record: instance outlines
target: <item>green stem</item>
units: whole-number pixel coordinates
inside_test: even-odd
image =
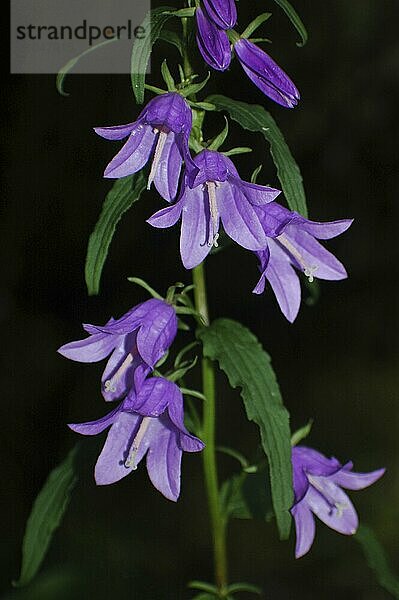
[[[202,435],[205,446],[203,453],[203,465],[213,537],[215,580],[221,598],[223,598],[227,584],[227,562],[225,521],[221,511],[217,469],[215,439],[216,406],[215,397],[215,377],[213,364],[208,358],[202,358],[202,373],[203,393],[205,397],[203,416]],[[207,299],[204,264],[203,262],[193,270],[194,295],[196,310],[200,313],[207,327],[209,324],[209,315]]]

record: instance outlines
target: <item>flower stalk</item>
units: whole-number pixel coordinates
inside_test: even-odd
[[[214,558],[215,582],[219,591],[220,598],[224,598],[224,591],[227,586],[227,566],[226,533],[225,521],[221,511],[216,456],[215,436],[216,416],[215,377],[213,363],[205,356],[202,360],[202,377],[203,393],[206,399],[204,403],[202,431],[202,438],[205,443],[205,447],[203,451],[203,463],[205,480],[212,530]],[[210,325],[207,299],[204,262],[192,270],[193,277],[195,306],[198,313],[202,316],[205,326]]]

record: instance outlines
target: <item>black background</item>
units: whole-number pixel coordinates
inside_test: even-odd
[[[80,322],[104,323],[112,313],[116,317],[147,296],[125,280],[130,275],[142,277],[162,292],[172,282],[191,280],[179,261],[177,228],[157,231],[144,222],[163,202],[151,191],[123,218],[111,247],[98,297],[88,298],[84,283],[84,264],[87,241],[110,183],[102,178],[103,168],[120,147],[94,136],[92,126],[129,122],[138,115],[127,76],[70,76],[66,82],[69,98],[57,95],[54,76],[12,76],[2,90],[3,185],[1,231],[2,415],[1,576],[4,598],[54,599],[87,597],[147,600],[190,598],[185,582],[193,578],[212,580],[212,564],[206,505],[198,455],[184,457],[182,495],[177,506],[167,501],[151,487],[144,468],[116,485],[96,489],[90,471],[82,479],[37,581],[24,591],[11,591],[10,581],[18,575],[22,536],[31,505],[49,472],[65,455],[79,437],[68,430],[65,423],[92,419],[106,412],[98,387],[102,366],[68,362],[55,352],[62,343],[81,337]],[[263,30],[274,42],[265,48],[294,79],[303,96],[299,107],[291,111],[276,106],[251,85],[235,62],[227,74],[215,74],[210,90],[266,105],[278,122],[303,172],[311,218],[318,220],[355,217],[353,228],[328,246],[343,260],[351,277],[345,282],[322,282],[320,299],[315,307],[302,306],[298,320],[291,326],[282,316],[270,291],[260,297],[250,294],[257,277],[256,259],[239,247],[232,247],[207,261],[211,315],[235,317],[255,331],[272,357],[294,430],[312,417],[316,420],[308,443],[345,461],[352,458],[358,471],[387,466],[387,475],[370,490],[352,494],[362,520],[374,527],[398,571],[398,377],[397,366],[398,219],[397,116],[399,71],[398,6],[396,0],[334,0],[329,3],[301,0],[295,3],[309,30],[310,41],[302,50],[296,47],[297,33],[272,1],[239,3],[240,29],[259,12],[270,9],[274,14]],[[268,599],[383,600],[390,596],[378,587],[355,541],[318,525],[316,541],[310,555],[296,562],[293,557],[293,536],[288,543],[279,543],[274,524],[235,521],[229,530],[231,580],[259,583]],[[222,374],[218,379],[218,441],[250,455],[257,447],[257,429],[245,421],[239,395],[230,391]],[[254,153],[234,160],[245,179],[261,161],[266,165],[259,182],[279,186],[264,140],[233,125],[230,145],[253,145]],[[205,131],[210,138],[224,127],[221,114],[210,117]],[[160,45],[156,58],[167,56],[171,67],[178,57],[167,47]],[[221,459],[222,475],[234,473],[235,462]],[[159,85],[158,60],[154,60],[151,82]],[[197,54],[196,68],[202,75],[206,72]]]

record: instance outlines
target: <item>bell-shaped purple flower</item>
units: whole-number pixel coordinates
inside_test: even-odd
[[[206,63],[216,70],[223,71],[229,67],[231,60],[231,54],[230,43],[226,32],[214,24],[206,15],[201,8],[197,8],[196,12],[197,34],[197,43],[202,56]]]
[[[97,134],[109,140],[121,140],[128,136],[128,140],[119,152],[108,165],[105,170],[104,176],[110,178],[121,178],[137,172],[153,157],[148,182],[148,190],[154,181],[157,190],[165,200],[170,201],[175,198],[183,159],[186,163],[186,168],[192,169],[193,165],[188,146],[188,142],[192,124],[192,115],[190,107],[181,95],[173,91],[153,98],[145,107],[135,122],[124,125],[100,128],[94,128]]]
[[[260,250],[267,246],[267,236],[258,215],[259,207],[272,201],[280,192],[279,190],[250,183],[241,180],[233,163],[229,158],[216,151],[204,150],[193,159],[199,170],[191,188],[185,177],[178,201],[173,205],[155,213],[148,221],[153,227],[164,228],[172,226],[182,217],[180,247],[183,264],[188,269],[192,269],[204,260],[213,246],[218,246],[219,224],[221,220],[225,231],[233,240],[243,247],[252,250]]]
[[[353,220],[347,219],[331,222],[316,222],[306,219],[297,213],[289,210],[275,202],[266,207],[258,209],[257,213],[265,231],[269,237],[267,245],[264,249],[256,253],[260,261],[261,276],[253,292],[259,294],[265,290],[265,280],[268,280],[275,294],[281,310],[286,318],[292,323],[295,319],[299,310],[301,299],[301,291],[300,282],[295,269],[302,271],[311,282],[315,278],[330,280],[340,280],[347,277],[346,270],[340,261],[320,244],[316,239],[328,239],[336,237],[348,229]]]
[[[226,30],[233,28],[237,21],[237,13],[235,0],[202,0],[207,14],[214,24],[221,29]]]
[[[106,441],[95,466],[95,480],[98,485],[107,485],[118,481],[134,471],[145,455],[148,474],[153,485],[167,498],[173,501],[178,499],[180,491],[181,467],[182,452],[197,452],[202,450],[204,445],[199,439],[189,433],[184,425],[183,399],[180,389],[171,381],[158,377],[153,377],[143,381],[141,377],[120,405],[110,413],[99,420],[80,424],[70,424],[69,427],[74,431],[84,435],[95,435],[110,427]]]
[[[300,94],[293,82],[271,57],[252,42],[246,39],[239,39],[234,45],[235,52],[246,74],[257,87],[267,96],[280,105],[290,108],[296,106],[300,98]]]
[[[336,458],[328,458],[316,450],[307,447],[297,446],[292,449],[293,480],[295,503],[291,510],[296,525],[296,542],[295,557],[299,558],[308,552],[313,543],[315,535],[315,515],[329,527],[340,533],[347,535],[353,535],[358,527],[358,517],[354,507],[347,495],[341,488],[352,490],[360,490],[369,486],[379,479],[385,472],[384,468],[368,473],[357,473],[352,471],[353,465],[351,461],[342,466]]]
[[[135,373],[137,369],[144,375],[148,373],[160,359],[173,342],[177,332],[177,318],[174,308],[164,301],[157,299],[151,299],[134,307],[118,320],[111,319],[103,326],[83,325],[86,332],[90,334],[87,338],[69,343],[59,348],[58,352],[64,356],[74,361],[90,363],[102,360],[111,354],[103,373],[101,382],[103,395],[106,401],[112,401],[124,397],[133,384]]]

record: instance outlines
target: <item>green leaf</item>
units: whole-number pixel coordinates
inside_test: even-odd
[[[241,35],[240,37],[242,38],[246,38],[246,39],[250,38],[252,34],[255,30],[259,28],[259,26],[269,19],[271,17],[271,13],[266,12],[261,14],[252,21],[247,27]]]
[[[90,47],[83,52],[66,63],[59,71],[56,78],[56,87],[58,92],[63,96],[67,97],[69,94],[65,92],[64,87],[64,81],[66,76],[72,69],[80,60],[82,58],[92,52],[108,44],[119,40],[117,37],[110,39],[108,39],[94,46]]]
[[[150,35],[141,39],[137,38],[133,44],[131,60],[131,79],[134,95],[138,104],[144,103],[144,93],[145,75],[148,65],[153,45],[159,38],[164,25],[173,14],[173,9],[167,6],[163,6],[152,10],[148,12],[141,25],[145,31],[150,31]]]
[[[71,493],[77,482],[77,474],[75,466],[76,457],[79,450],[78,444],[62,463],[51,472],[35,501],[30,515],[27,522],[22,549],[22,565],[19,580],[12,583],[16,587],[22,587],[27,585],[34,577],[38,571],[44,559],[55,531],[60,524],[68,506]]]
[[[249,330],[239,323],[229,319],[217,319],[209,327],[201,329],[198,333],[204,347],[204,355],[219,362],[220,367],[226,374],[232,387],[240,387],[248,419],[254,421],[260,427],[262,446],[269,462],[270,476],[273,506],[281,538],[286,539],[289,535],[291,519],[289,511],[293,501],[290,433],[288,413],[283,404],[279,388],[270,362],[270,358],[257,339]]]
[[[213,594],[217,594],[218,592],[217,587],[213,584],[196,580],[192,580],[194,581],[189,582],[187,587],[190,589],[194,589],[207,592]]]
[[[85,277],[89,295],[96,295],[99,291],[101,276],[104,264],[108,253],[109,247],[117,225],[122,216],[140,197],[146,186],[146,179],[141,171],[137,174],[119,179],[115,183],[107,195],[99,218],[89,239],[85,269]]]
[[[372,529],[365,525],[361,525],[354,537],[354,538],[361,546],[369,566],[374,572],[381,587],[391,594],[394,598],[399,599],[399,579],[392,571],[389,565],[384,549],[376,537]]]
[[[293,7],[288,0],[274,0],[283,10],[286,14],[294,26],[301,37],[301,42],[297,42],[297,46],[301,47],[305,45],[308,39],[307,31],[301,19],[296,11]]]
[[[310,419],[308,423],[306,425],[299,429],[295,432],[294,433],[291,438],[291,446],[295,446],[308,436],[312,428],[313,424],[313,419]]]
[[[206,99],[216,106],[217,110],[223,110],[227,111],[232,119],[236,121],[245,129],[255,132],[260,132],[269,143],[271,155],[276,166],[279,179],[289,207],[306,217],[307,213],[306,199],[302,181],[302,177],[299,168],[290,151],[279,128],[271,115],[261,105],[253,105],[231,99],[221,95],[212,95]]]
[[[235,475],[223,483],[221,490],[221,504],[227,518],[246,519],[254,519],[270,521],[273,516],[273,511],[267,478],[267,474],[263,468],[263,471],[258,471],[249,475],[245,472],[239,475]]]
[[[211,142],[208,147],[208,150],[213,150],[217,151],[222,146],[228,135],[229,129],[228,119],[225,117],[225,125],[222,131],[216,136],[215,136]]]
[[[244,583],[236,583],[228,586],[227,591],[228,593],[247,592],[259,595],[262,595],[262,591],[261,588],[252,584]]]
[[[185,8],[176,10],[172,9],[166,12],[172,16],[180,18],[190,18],[194,16],[196,9],[195,7],[188,7],[190,8]]]
[[[166,42],[176,47],[182,57],[183,55],[183,45],[180,36],[176,33],[167,29],[163,29],[160,33],[158,37],[158,39]]]

